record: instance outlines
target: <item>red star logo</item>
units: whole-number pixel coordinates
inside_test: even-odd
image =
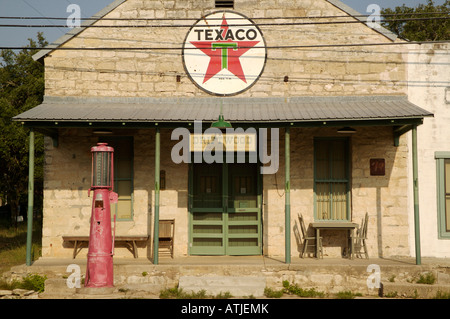
[[[210,57],[210,60],[203,82],[204,83],[213,77],[223,69],[227,69],[228,70],[237,77],[246,83],[245,75],[239,58],[251,48],[260,42],[258,41],[235,41],[228,39],[229,40],[205,41],[191,41],[192,44]],[[224,15],[221,27],[222,31],[221,35],[224,40],[226,38],[229,27]]]

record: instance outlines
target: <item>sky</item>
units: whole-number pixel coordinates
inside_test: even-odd
[[[70,4],[77,4],[81,8],[81,17],[90,17],[114,1],[112,0],[0,0],[0,17],[10,17],[14,16],[23,17],[69,17],[71,10],[68,14],[67,9]],[[28,38],[36,39],[36,35],[38,31],[43,31],[45,39],[50,43],[54,41],[66,33],[70,29],[64,28],[22,28],[0,27],[0,47],[25,46],[28,42]],[[367,7],[371,4],[377,4],[382,8],[394,8],[403,4],[410,7],[414,7],[418,5],[427,3],[427,0],[340,0],[362,14],[369,14],[372,12],[367,12]],[[31,20],[33,24],[50,24],[61,25],[66,23],[65,20]],[[24,23],[19,20],[0,19],[0,24],[15,24]],[[434,0],[435,5],[442,5],[446,0]],[[30,25],[30,19],[25,23]]]

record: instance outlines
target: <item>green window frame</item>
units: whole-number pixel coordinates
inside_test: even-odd
[[[437,176],[436,180],[437,188],[437,201],[438,239],[450,239],[450,152],[435,152],[436,166]]]
[[[129,221],[133,220],[134,214],[133,210],[134,196],[134,169],[133,165],[134,159],[134,140],[132,136],[114,136],[112,137],[103,137],[99,139],[99,142],[103,142],[107,143],[114,148],[114,192],[118,193],[118,203],[111,205],[111,211],[112,219],[115,213],[116,215],[116,221]]]
[[[350,206],[350,159],[349,138],[314,138],[314,214],[315,220],[340,221],[351,221]]]

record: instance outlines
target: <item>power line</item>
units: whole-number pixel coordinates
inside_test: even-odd
[[[82,25],[81,28],[189,28],[194,25],[188,24],[149,24],[139,24],[137,25]],[[370,21],[352,20],[346,21],[329,21],[307,22],[292,22],[270,23],[258,23],[258,26],[284,26],[307,25],[319,25],[342,24],[356,24],[374,22]],[[41,25],[36,24],[32,25],[28,24],[0,24],[0,27],[11,28],[67,28],[67,25]],[[449,20],[450,17],[433,17],[431,18],[414,18],[392,19],[384,20],[379,22],[411,21],[442,20]],[[254,24],[249,24],[229,24],[229,26],[237,26],[241,27],[254,26]],[[209,24],[208,27],[221,27],[222,24],[213,25]],[[194,26],[195,27],[205,27],[203,26]]]
[[[364,15],[344,15],[322,16],[312,16],[302,17],[298,16],[268,17],[255,17],[249,18],[252,20],[269,20],[278,19],[276,20],[284,19],[288,20],[297,19],[320,19],[343,18],[364,18],[373,17],[406,16],[425,15],[446,14],[450,14],[450,12],[444,11],[446,12],[426,12],[400,13],[388,14],[376,15],[372,14]],[[97,20],[108,21],[187,21],[191,20],[194,21],[201,20],[198,18],[107,18],[105,17],[100,19],[93,17],[88,18],[80,18],[84,21],[92,20],[97,21]],[[67,17],[34,17],[0,16],[0,19],[23,20],[39,20],[43,19],[48,20],[67,20]],[[229,17],[227,20],[242,20],[242,17],[238,18]],[[208,20],[222,20],[222,18],[208,18]]]
[[[439,44],[450,43],[450,40],[445,40],[441,41],[416,41],[406,42],[372,43],[360,43],[350,44],[346,43],[342,44],[331,44],[309,45],[293,45],[271,46],[258,46],[248,47],[242,46],[241,49],[248,48],[261,49],[259,48],[272,49],[290,49],[313,48],[349,47],[359,47],[380,46],[411,45],[416,44],[420,45],[425,44]],[[134,50],[141,51],[186,50],[199,50],[194,47],[190,48],[180,47],[52,47],[51,45],[47,47],[0,47],[1,50],[53,50],[63,50],[86,51],[102,50],[109,51],[115,50],[120,51],[126,50],[130,51]]]
[[[43,15],[39,10],[30,4],[27,0],[23,0],[24,3],[26,4],[35,11],[39,14]],[[46,19],[51,23],[54,25],[54,24],[50,19]],[[63,32],[65,31],[60,28],[62,27],[58,27],[58,29],[61,29],[59,30]],[[55,27],[57,27],[56,25]]]

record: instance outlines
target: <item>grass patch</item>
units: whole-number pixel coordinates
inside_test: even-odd
[[[47,279],[46,275],[42,276],[38,274],[29,274],[20,281],[16,280],[10,283],[8,283],[5,281],[1,281],[0,284],[0,289],[10,290],[19,289],[33,290],[38,292],[40,293],[44,291],[45,287],[45,280]]]
[[[14,266],[26,263],[26,248],[27,226],[26,222],[19,223],[17,228],[10,225],[9,221],[0,220],[0,274],[9,270]],[[32,247],[32,260],[35,260],[39,258],[41,254],[41,250],[42,226],[41,221],[36,221],[33,226]]]
[[[450,299],[450,292],[444,292],[438,291],[435,297],[433,298],[436,299]]]
[[[337,293],[336,296],[339,299],[353,299],[358,296],[362,296],[362,294],[360,293],[354,293],[350,291],[342,291]]]
[[[284,291],[283,289],[279,290],[274,290],[270,288],[266,287],[264,290],[264,296],[266,296],[268,298],[280,298],[284,295]]]
[[[166,289],[161,291],[159,295],[160,299],[228,299],[234,297],[228,292],[220,292],[218,295],[214,296],[208,295],[206,294],[206,290],[201,290],[198,292],[194,292],[188,293],[184,292],[182,288],[175,287],[173,288]]]
[[[421,273],[419,279],[415,282],[421,284],[426,284],[431,285],[435,283],[436,279],[436,278],[433,273],[429,272],[424,275],[422,274]]]
[[[393,292],[388,293],[384,295],[384,297],[389,298],[394,298],[398,297],[398,295],[397,291],[393,291]]]
[[[291,284],[287,281],[283,281],[283,283],[284,291],[287,293],[299,296],[299,297],[316,298],[321,298],[325,297],[325,293],[317,291],[313,288],[309,289],[303,289],[299,287],[295,284]]]

